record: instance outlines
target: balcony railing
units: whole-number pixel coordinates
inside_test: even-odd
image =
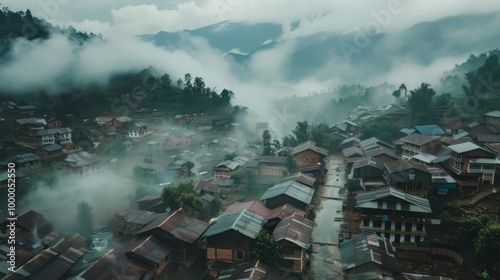
[[[384,228],[379,228],[367,226],[360,225],[360,230],[364,230],[369,231],[384,233],[396,234],[405,235],[412,235],[427,236],[426,231],[422,230],[419,230],[405,231],[401,229],[402,230],[388,230]]]

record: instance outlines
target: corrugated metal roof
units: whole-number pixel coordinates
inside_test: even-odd
[[[47,145],[41,146],[43,147],[41,148],[48,152],[54,152],[52,151],[62,150],[62,147],[58,144],[51,144]]]
[[[414,126],[415,130],[419,133],[425,135],[444,135],[446,134],[444,130],[437,125],[423,125],[421,126]]]
[[[356,201],[356,205],[358,208],[381,209],[389,209],[387,203],[383,203],[379,204],[378,201],[388,197],[395,197],[404,201],[408,202],[410,212],[432,213],[429,201],[425,198],[420,197],[408,194],[403,191],[393,187],[383,187],[373,191],[363,191],[357,192]],[[405,208],[403,204],[398,202],[395,210],[401,210]]]
[[[350,157],[354,155],[364,156],[364,153],[360,148],[356,147],[348,147],[350,148],[343,149],[342,152],[345,158],[346,157]]]
[[[275,218],[283,219],[290,216],[294,215],[294,214],[301,217],[305,217],[306,215],[304,211],[298,209],[288,203],[284,205],[276,208],[270,211],[268,215],[266,216],[266,220],[269,220]]]
[[[100,162],[101,158],[94,154],[91,154],[85,151],[82,151],[82,152],[71,154],[67,156],[65,160],[66,164],[67,164],[71,166],[78,166],[78,167]]]
[[[152,235],[145,237],[135,240],[131,242],[126,245],[123,251],[128,254],[133,253],[146,259],[156,264],[160,264],[172,251],[172,247],[164,241],[161,241]]]
[[[391,173],[397,173],[405,170],[412,169],[417,169],[423,172],[429,173],[426,167],[426,166],[407,160],[400,159],[400,160],[390,162],[386,162],[384,165],[387,170]]]
[[[284,194],[296,199],[308,205],[311,201],[314,193],[314,189],[307,186],[296,181],[290,181],[278,184],[277,184],[270,188],[262,195],[261,200],[264,200],[270,198],[275,197],[279,195]]]
[[[59,134],[63,134],[72,132],[72,130],[71,129],[66,127],[67,128],[60,128],[44,129],[39,131],[38,134],[38,135],[42,136],[47,135]]]
[[[25,153],[23,154],[19,154],[11,157],[6,161],[10,162],[14,162],[18,164],[20,164],[28,162],[41,160],[42,159],[38,156],[32,153]]]
[[[403,142],[412,144],[417,145],[419,146],[424,145],[433,141],[436,141],[441,138],[439,136],[435,136],[418,134],[411,134],[413,135],[406,136],[400,139],[403,141]]]
[[[232,204],[227,207],[223,214],[228,214],[240,211],[246,209],[250,210],[251,211],[264,217],[268,215],[271,210],[269,209],[261,203],[257,201],[249,201],[245,202],[236,202]]]
[[[240,211],[232,213],[219,216],[215,222],[209,226],[204,235],[208,237],[230,230],[234,230],[243,234],[253,239],[258,235],[262,228],[265,218],[262,216],[251,211],[246,209]]]
[[[305,185],[307,185],[313,187],[315,182],[316,182],[316,178],[312,176],[307,175],[301,172],[297,172],[282,179],[282,182],[295,181],[296,181]]]
[[[359,143],[361,140],[357,137],[352,137],[348,138],[342,141],[341,144],[345,144],[350,142],[353,141]]]
[[[120,218],[124,221],[128,223],[143,225],[149,224],[149,223],[158,218],[158,217],[162,214],[153,212],[141,210],[131,209],[129,209],[124,211],[117,214],[115,215]]]
[[[249,262],[238,264],[235,268],[223,270],[219,273],[217,280],[278,280],[285,279],[285,271],[275,267],[270,266],[261,261],[254,260]]]
[[[367,166],[371,166],[376,168],[382,170],[384,165],[384,161],[378,158],[374,157],[367,157],[363,158],[354,162],[353,163],[352,168],[353,170],[359,168],[361,168]]]
[[[310,220],[299,214],[294,214],[280,221],[276,227],[273,232],[273,238],[277,241],[286,240],[291,242],[302,248],[306,249],[309,245],[309,241],[311,236],[312,230],[314,223]]]
[[[307,141],[298,145],[292,149],[291,155],[292,155],[308,150],[312,150],[316,152],[325,156],[329,155],[328,154],[328,152],[326,149],[318,147],[315,142],[311,141]]]
[[[144,227],[139,230],[135,235],[139,235],[157,228],[169,233],[178,239],[191,244],[195,242],[203,233],[207,229],[208,225],[206,222],[188,216],[182,208],[180,208],[172,214],[165,213],[160,215],[153,221]]]
[[[354,237],[354,238],[341,243],[340,247],[340,251],[342,259],[342,269],[347,270],[371,262],[378,264],[400,274],[401,270],[398,260],[393,254],[395,251],[391,242],[387,239],[380,237],[373,233],[361,233]]]
[[[383,154],[391,157],[395,159],[399,159],[399,158],[393,150],[383,146],[379,146],[372,149],[365,151],[365,156],[368,157],[373,157],[381,155],[383,155]]]

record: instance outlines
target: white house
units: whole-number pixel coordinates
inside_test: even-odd
[[[73,131],[69,128],[54,128],[52,129],[47,129],[41,130],[37,133],[41,136],[41,144],[44,145],[57,144],[61,145],[70,144],[72,143],[72,137],[71,132]]]

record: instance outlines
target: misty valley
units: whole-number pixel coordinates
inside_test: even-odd
[[[206,280],[240,279],[269,280],[356,279],[361,280],[500,279],[500,66],[500,4],[491,0],[481,2],[378,0],[355,3],[333,0],[309,1],[165,1],[149,0],[139,5],[133,1],[2,1],[0,9],[0,279],[81,280],[133,279]]]

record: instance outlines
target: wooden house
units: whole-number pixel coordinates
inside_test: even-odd
[[[266,206],[271,209],[282,206],[288,203],[297,208],[301,210],[307,210],[312,198],[314,193],[314,189],[306,185],[300,183],[296,181],[287,181],[289,182],[280,183],[275,185],[267,190],[260,198]]]
[[[247,209],[244,209],[239,211],[228,214],[224,214],[214,219],[204,234],[207,256],[207,260],[218,260],[235,263],[249,261],[254,240],[260,232],[265,219],[266,218]]]

